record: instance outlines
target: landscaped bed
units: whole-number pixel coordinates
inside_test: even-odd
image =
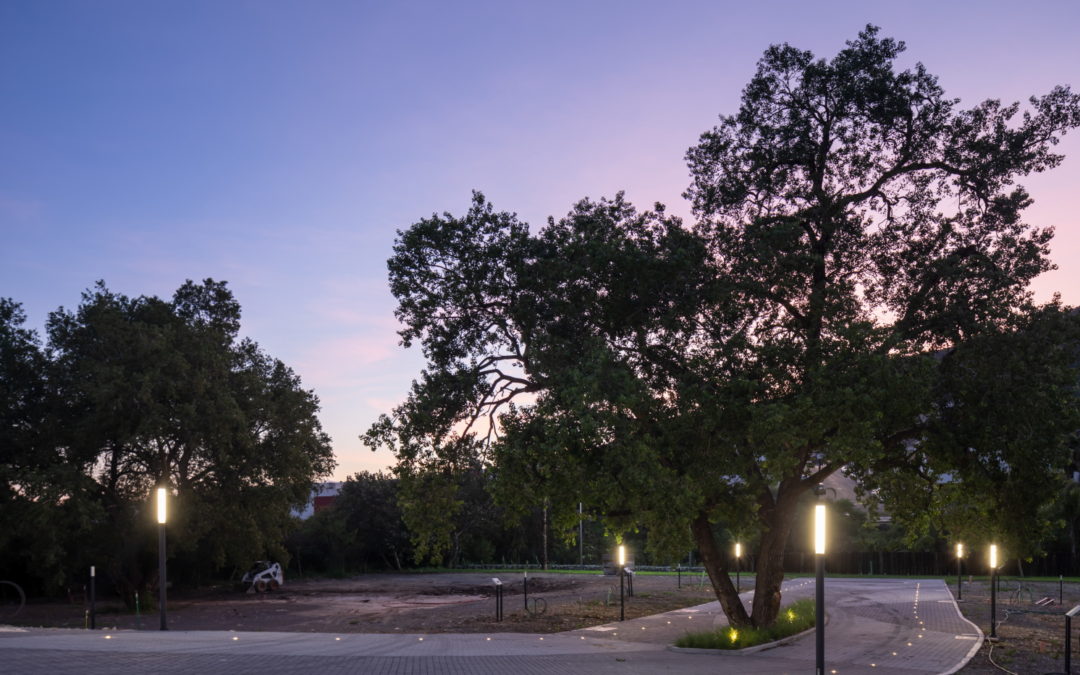
[[[738,628],[726,626],[721,629],[687,634],[677,640],[675,646],[681,648],[738,650],[778,641],[805,631],[815,626],[815,604],[812,599],[804,598],[782,608],[775,625],[765,628],[756,628],[750,627]]]

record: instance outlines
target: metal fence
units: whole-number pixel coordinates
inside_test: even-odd
[[[829,574],[918,576],[951,576],[957,573],[956,558],[943,552],[892,551],[888,552],[841,552],[826,553],[826,569]],[[1080,557],[1069,553],[1055,553],[1029,561],[1004,560],[998,573],[1008,576],[1080,576]],[[784,570],[788,573],[814,573],[814,554],[807,552],[788,552],[784,558]],[[988,563],[982,551],[974,550],[965,555],[962,574],[976,576],[989,574]],[[490,570],[497,569],[524,570],[541,570],[542,566],[534,563],[524,564],[501,563],[497,564],[476,564],[460,565],[464,569]],[[602,572],[602,565],[550,564],[548,570],[570,570]],[[675,566],[637,565],[635,571],[675,571]],[[753,571],[755,561],[748,555],[742,562],[741,570],[745,573]],[[680,567],[686,573],[700,573],[704,569],[697,565]]]

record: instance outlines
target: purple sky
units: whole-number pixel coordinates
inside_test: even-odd
[[[49,310],[78,305],[81,291],[100,278],[119,293],[169,295],[187,278],[227,279],[243,307],[243,331],[295,369],[323,401],[323,424],[335,440],[339,477],[389,465],[391,456],[364,450],[356,436],[403,397],[422,364],[418,352],[399,349],[385,267],[396,230],[436,211],[463,212],[474,187],[535,226],[583,197],[609,196],[621,188],[641,208],[662,200],[676,215],[688,212],[679,196],[689,182],[683,154],[721,113],[730,114],[765,47],[784,41],[830,58],[868,22],[909,45],[905,63],[923,62],[951,96],[970,106],[987,97],[1021,101],[1063,83],[1080,89],[1080,2],[1050,2],[668,2],[398,3],[264,0],[255,2],[2,0],[0,9],[0,294],[22,302],[34,327],[41,327]],[[1058,170],[1023,181],[1035,198],[1028,222],[1058,227],[1053,258],[1062,269],[1037,280],[1038,298],[1059,290],[1068,304],[1080,304],[1080,214],[1080,137],[1077,132],[1058,147],[1068,158]]]

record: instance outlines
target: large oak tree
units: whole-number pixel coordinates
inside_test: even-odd
[[[419,342],[429,363],[406,402],[368,431],[367,443],[394,447],[403,479],[432,480],[478,459],[489,464],[504,503],[550,503],[555,523],[570,526],[580,500],[617,532],[644,524],[657,550],[684,550],[692,537],[725,612],[734,625],[769,625],[778,613],[785,551],[798,501],[842,466],[900,516],[925,523],[929,505],[971,504],[977,519],[1010,511],[1000,525],[1017,537],[1042,502],[1030,482],[1049,479],[1065,460],[1063,439],[1076,424],[1074,322],[1056,305],[1036,309],[1026,285],[1047,268],[1052,229],[1030,227],[1020,216],[1031,200],[1015,179],[1059,164],[1051,149],[1063,132],[1080,125],[1080,99],[1062,86],[1031,100],[1027,109],[990,100],[964,110],[921,65],[902,71],[895,66],[904,46],[869,27],[830,61],[784,44],[767,49],[735,115],[725,117],[688,152],[692,226],[655,209],[642,214],[622,198],[579,202],[567,216],[533,233],[512,214],[497,211],[478,193],[465,216],[434,215],[401,232],[389,265],[404,346]],[[755,594],[751,613],[738,600],[716,527],[757,534]]]

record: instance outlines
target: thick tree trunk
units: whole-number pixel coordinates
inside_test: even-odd
[[[751,619],[754,626],[765,627],[774,623],[779,613],[781,598],[781,587],[784,575],[784,555],[799,497],[804,490],[795,485],[782,484],[778,490],[774,505],[760,512],[759,517],[763,527],[756,562],[755,594],[753,599]]]
[[[752,617],[756,626],[771,625],[780,613],[780,587],[784,580],[784,552],[787,547],[787,536],[792,532],[792,516],[795,512],[794,501],[790,508],[781,510],[780,505],[773,511],[765,530],[761,532],[761,541],[757,556],[756,578],[754,582],[754,601]]]
[[[747,613],[729,576],[726,557],[720,552],[710,523],[706,514],[702,513],[693,521],[691,529],[701,557],[701,562],[708,573],[715,593],[731,626],[752,626],[751,618]]]

